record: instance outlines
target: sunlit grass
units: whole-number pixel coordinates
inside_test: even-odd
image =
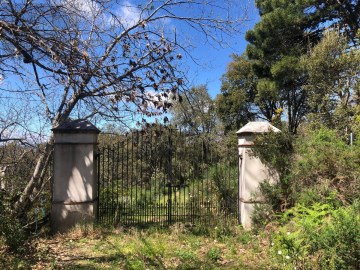
[[[80,227],[67,234],[35,240],[32,244],[35,248],[31,260],[24,257],[20,258],[12,255],[8,255],[8,261],[13,261],[0,269],[132,269],[136,270],[155,269],[266,269],[266,253],[268,242],[259,241],[257,237],[245,231],[237,225],[224,226],[220,222],[217,226],[209,228],[201,225],[194,227],[187,227],[182,224],[176,224],[167,229],[154,227],[146,230],[132,229],[111,229],[97,228],[93,229]],[[6,253],[0,253],[1,261],[6,257]]]

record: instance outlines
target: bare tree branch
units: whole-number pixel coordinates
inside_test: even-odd
[[[184,42],[185,38],[182,32],[174,29],[188,29],[202,35],[205,40],[221,45],[226,42],[226,37],[238,33],[245,17],[232,17],[227,1],[197,0],[144,0],[141,5],[135,6],[131,2],[80,0],[8,0],[2,2],[0,13],[0,74],[6,83],[20,93],[33,100],[33,110],[42,106],[45,119],[53,128],[74,115],[83,118],[100,117],[104,119],[114,119],[126,123],[125,117],[129,115],[133,119],[133,114],[152,116],[167,112],[171,105],[171,101],[163,101],[161,97],[169,97],[178,98],[180,93],[187,90],[186,75],[179,67],[182,61],[182,53],[190,54]],[[31,201],[28,197],[44,184],[44,173],[48,164],[52,146],[52,138],[50,137],[41,154],[32,176],[14,208],[19,213],[24,211]],[[15,92],[8,92],[10,96],[15,97]]]

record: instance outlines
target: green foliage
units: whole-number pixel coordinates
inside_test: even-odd
[[[216,106],[216,112],[218,116],[222,120],[226,132],[237,129],[244,125],[249,121],[254,119],[255,113],[252,107],[255,100],[256,90],[255,77],[252,71],[250,62],[245,55],[240,56],[236,55],[232,55],[232,61],[228,65],[226,73],[222,76],[221,93],[216,98],[215,104]]]
[[[216,165],[211,168],[210,174],[210,178],[215,189],[217,202],[224,211],[228,211],[233,213],[238,210],[235,203],[237,199],[238,193],[237,186],[238,188],[238,181],[237,177],[232,174],[237,171],[237,167],[231,166],[222,163],[219,167],[217,163]],[[229,177],[230,172],[232,175],[232,177]]]
[[[330,185],[329,184],[325,182],[326,183],[320,183],[316,185],[309,187],[304,187],[301,191],[296,197],[296,201],[300,204],[308,207],[316,203],[328,204],[335,208],[339,208],[342,204],[340,200],[338,198],[338,193],[336,190],[332,189]]]
[[[213,134],[217,126],[216,119],[214,102],[211,98],[205,85],[201,85],[196,87],[192,87],[188,92],[184,93],[184,98],[180,100],[175,101],[173,106],[171,110],[172,116],[172,124],[180,129],[184,130],[189,133],[194,134]]]
[[[277,133],[273,132],[269,132],[258,136],[255,140],[255,146],[253,149],[253,155],[257,156],[271,170],[274,175],[278,175],[279,182],[271,184],[266,180],[260,184],[260,192],[268,203],[270,203],[275,211],[279,211],[285,209],[293,204],[291,191],[292,185],[291,176],[291,172],[293,156],[293,142],[294,138],[293,135],[285,131]],[[263,214],[257,213],[261,216]],[[268,217],[268,214],[264,215]]]
[[[348,1],[344,4],[333,1],[321,1],[309,0],[303,1],[257,0],[256,5],[260,13],[261,19],[254,28],[246,33],[246,38],[249,43],[246,50],[247,59],[251,66],[251,71],[255,79],[252,84],[256,85],[255,96],[255,104],[261,115],[269,121],[274,117],[276,108],[284,108],[287,115],[289,132],[296,133],[299,126],[309,112],[321,112],[321,117],[329,121],[328,114],[344,118],[344,114],[349,115],[348,109],[344,111],[344,106],[335,112],[332,104],[341,101],[351,102],[348,98],[350,92],[358,93],[357,81],[359,68],[357,53],[358,38],[356,35],[359,28],[358,15],[358,1]],[[328,28],[337,28],[344,36],[331,43],[326,32]],[[339,124],[347,124],[339,119],[333,119]],[[344,49],[349,45],[357,49],[352,50]],[[337,85],[337,91],[334,91],[333,85]],[[311,56],[307,57],[309,50]]]
[[[216,247],[211,247],[208,251],[206,255],[207,255],[208,259],[209,259],[213,262],[216,262],[220,260],[221,258],[221,253],[222,253],[220,248]]]
[[[24,230],[21,224],[17,218],[13,215],[7,205],[3,204],[8,201],[6,201],[1,197],[0,204],[0,247],[3,240],[4,244],[10,248],[10,250],[17,252],[21,252],[25,250],[24,244],[27,238]]]
[[[292,206],[296,203],[300,203],[309,206],[315,203],[324,203],[337,207],[350,204],[357,199],[359,199],[360,181],[360,147],[348,145],[342,138],[336,130],[331,130],[327,128],[310,125],[303,128],[299,136],[295,137],[285,133],[271,133],[260,136],[255,140],[258,147],[254,147],[254,155],[258,156],[270,168],[275,170],[279,176],[279,182],[272,184],[266,181],[260,184],[260,191],[266,200],[272,207],[275,212],[282,211]],[[267,209],[261,207],[255,210],[254,221],[257,224],[264,224],[274,215]]]
[[[184,250],[177,250],[175,253],[176,255],[184,261],[186,261],[194,259],[195,255],[193,252]]]
[[[285,269],[293,269],[293,267],[300,269],[358,269],[360,261],[360,220],[359,203],[353,205],[345,208],[333,209],[331,205],[325,204],[315,204],[310,207],[306,207],[299,204],[293,208],[284,213],[281,220],[283,225],[278,228],[278,232],[273,234],[271,251],[274,259],[279,265],[285,265]]]
[[[358,94],[360,90],[359,76],[360,72],[360,53],[358,48],[348,48],[349,37],[337,31],[327,31],[322,39],[301,61],[308,74],[308,79],[305,85],[305,88],[308,94],[308,103],[311,110],[310,118],[323,124],[330,128],[334,128],[345,132],[346,128],[351,128],[354,124],[351,117],[358,114],[358,108],[354,104],[359,105],[358,98]]]
[[[324,228],[324,238],[320,243],[320,247],[324,248],[324,258],[321,259],[321,264],[327,267],[335,269],[358,269],[360,262],[360,212],[359,203],[355,203],[352,207],[342,208],[335,212],[333,222]]]
[[[257,204],[254,206],[254,210],[251,217],[252,225],[252,231],[257,233],[261,231],[267,224],[274,220],[275,216],[275,212],[273,209],[273,205],[278,205],[279,203],[277,202],[273,204],[269,203],[265,204]],[[268,198],[267,194],[266,196],[265,194],[265,198]],[[278,197],[277,195],[276,200]]]
[[[215,231],[224,229],[208,226],[208,235],[193,233],[193,229],[178,223],[167,229],[138,230],[134,229],[102,229],[79,231],[80,227],[68,234],[60,235],[54,238],[35,240],[32,244],[34,252],[33,256],[25,256],[21,259],[14,258],[12,253],[3,253],[0,249],[0,264],[5,269],[58,269],[204,269],[295,269],[312,269],[316,270],[325,269],[335,270],[340,269],[356,269],[359,262],[359,205],[337,209],[325,204],[316,204],[310,207],[299,205],[288,211],[283,215],[280,223],[272,226],[273,230],[255,235],[251,232],[245,231],[238,225],[229,226],[227,236],[223,235],[214,239]]]
[[[237,163],[236,134],[220,140],[210,140],[204,136],[195,136],[191,133],[183,133],[176,129],[162,126],[162,127],[145,128],[139,131],[135,131],[126,136],[113,136],[110,141],[119,142],[114,146],[101,149],[99,194],[100,198],[99,217],[102,222],[115,222],[115,224],[141,223],[145,225],[153,222],[158,223],[166,223],[167,221],[180,221],[192,223],[198,219],[205,223],[217,217],[235,216],[237,209],[236,205],[238,184],[237,183]],[[169,213],[173,216],[171,220],[167,217]],[[171,181],[171,189],[170,189],[167,181]],[[168,204],[171,199],[172,205]],[[167,210],[171,207],[171,212]]]
[[[295,148],[297,154],[292,167],[292,174],[294,185],[294,190],[297,194],[301,194],[303,190],[314,189],[318,191],[318,198],[323,201],[326,201],[330,194],[336,195],[338,200],[345,204],[350,203],[359,197],[360,181],[360,148],[346,144],[335,130],[331,130],[323,127],[312,131],[311,128],[305,130],[303,134],[297,139]]]
[[[292,134],[288,133],[286,130],[282,132],[268,132],[257,136],[254,142],[255,146],[253,150],[254,155],[257,156],[266,164],[272,169],[279,173],[281,177],[285,177],[285,175],[289,173],[290,165],[292,160],[293,148],[293,142],[294,138]]]
[[[196,253],[190,249],[191,250],[179,249],[175,251],[175,255],[179,258],[181,263],[180,264],[176,269],[179,270],[185,270],[196,269],[200,269],[203,262],[198,258]]]
[[[250,235],[242,230],[241,226],[238,226],[237,220],[231,219],[226,219],[222,216],[218,215],[219,216],[214,217],[211,221],[206,223],[204,222],[199,222],[195,224],[188,231],[197,236],[208,237],[216,241],[222,242],[226,242],[230,239],[237,238],[238,241],[245,244],[249,241]],[[243,231],[239,234],[239,230]]]
[[[304,72],[299,63],[299,56],[303,54],[307,49],[307,45],[314,37],[309,38],[304,33],[304,25],[309,23],[309,18],[303,12],[303,4],[293,1],[278,1],[260,0],[255,3],[259,9],[261,16],[261,21],[255,25],[254,29],[247,32],[246,38],[249,43],[247,50],[247,54],[252,63],[252,68],[258,79],[257,84],[257,95],[256,97],[259,108],[267,120],[271,121],[275,114],[275,110],[279,108],[285,108],[288,120],[288,128],[290,132],[295,133],[301,120],[306,113],[306,97],[302,85],[304,76]]]

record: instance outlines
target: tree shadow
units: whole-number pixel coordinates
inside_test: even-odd
[[[167,269],[164,264],[162,259],[156,252],[148,241],[141,236],[141,241],[145,246],[147,250],[147,254],[137,254],[134,256],[128,256],[121,252],[120,248],[116,245],[106,240],[106,244],[111,246],[116,252],[115,254],[92,257],[90,256],[77,256],[70,259],[62,262],[59,269],[73,270],[77,269],[82,270],[82,269],[97,270],[103,269],[105,263],[110,263],[114,268],[112,269],[121,269],[134,270],[139,269],[139,264],[145,264],[146,267],[155,267],[155,269],[160,269],[165,270]]]
[[[65,261],[61,264],[59,269],[73,270],[77,269],[82,270],[82,269],[91,270],[99,270],[104,268],[103,263],[112,263],[119,262],[120,265],[122,261],[124,261],[126,265],[126,255],[117,253],[112,255],[96,256],[97,257],[78,256]]]
[[[167,269],[164,264],[161,257],[156,253],[152,247],[147,241],[144,237],[140,237],[140,239],[145,246],[147,248],[151,255],[151,258],[147,257],[146,260],[147,262],[153,266],[155,266],[158,268],[156,269],[161,269],[165,270]]]

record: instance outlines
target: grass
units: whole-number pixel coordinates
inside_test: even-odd
[[[267,254],[269,244],[265,237],[261,238],[244,231],[236,225],[225,228],[217,226],[210,229],[202,226],[187,228],[179,223],[167,229],[152,228],[147,230],[127,229],[106,229],[102,228],[92,229],[78,228],[67,234],[54,236],[50,238],[41,238],[30,241],[31,255],[21,256],[10,253],[3,248],[0,252],[0,261],[1,269],[113,269],[139,270],[158,269],[268,269]]]

